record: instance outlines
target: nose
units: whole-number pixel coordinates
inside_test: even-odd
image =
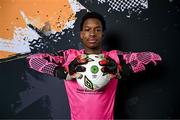
[[[95,35],[95,31],[94,30],[90,30],[90,35],[93,36]]]

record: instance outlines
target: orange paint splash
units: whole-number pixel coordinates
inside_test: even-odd
[[[68,1],[69,0],[0,0],[0,38],[10,40],[13,38],[13,34],[15,29],[15,27],[20,27],[24,28],[26,27],[26,23],[25,22],[20,14],[20,11],[23,11],[27,17],[32,23],[35,26],[39,28],[41,28],[43,27],[45,22],[49,21],[49,22],[51,25],[52,30],[57,31],[61,31],[64,27],[65,23],[66,23],[71,20],[74,20],[75,18],[75,14],[74,14]],[[9,52],[3,51],[0,51],[0,59],[12,54]]]
[[[4,51],[0,51],[0,59],[7,58],[11,56],[16,55],[16,53]]]

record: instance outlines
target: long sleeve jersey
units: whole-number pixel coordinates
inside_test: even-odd
[[[71,119],[76,120],[80,120],[107,119],[114,119],[114,108],[115,94],[117,87],[118,79],[116,78],[112,78],[108,84],[106,86],[99,90],[95,91],[86,90],[79,86],[76,80],[64,80],[65,85],[68,98],[71,112]],[[67,70],[68,69],[68,65],[78,56],[85,53],[84,49],[81,50],[69,49],[68,50],[57,52],[59,53],[58,55],[46,54],[35,54],[28,57],[28,61],[30,68],[31,68],[42,73],[45,73],[50,75],[55,76],[55,71],[57,67],[63,67]],[[128,68],[128,71],[135,73],[146,70],[146,65],[147,65],[152,62],[155,66],[159,60],[160,61],[161,61],[161,57],[157,54],[152,52],[128,52],[130,53],[122,52],[117,50],[113,50],[108,52],[106,51],[102,51],[102,54],[111,58],[117,63],[119,71],[121,72],[125,71],[124,70],[120,68]]]

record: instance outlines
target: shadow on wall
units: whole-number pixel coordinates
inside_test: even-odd
[[[161,70],[165,69],[163,64],[158,64],[155,68],[153,63],[148,66],[146,71],[138,73],[139,74],[132,74],[129,76],[125,76],[121,79],[118,82],[118,87],[117,87],[115,103],[114,114],[115,119],[128,119],[137,118],[135,119],[144,118],[163,118],[161,114],[159,115],[161,116],[152,116],[153,112],[152,108],[148,108],[153,105],[155,109],[156,107],[151,103],[147,103],[150,101],[145,99],[147,98],[151,98],[155,97],[158,98],[159,91],[154,95],[151,94],[153,93],[152,88],[156,89],[157,90],[161,90],[161,88],[159,88],[159,83],[160,85],[163,81],[162,77],[165,73],[165,72]],[[120,49],[124,47],[122,43],[124,39],[123,34],[117,30],[111,30],[110,28],[110,30],[106,32],[106,35],[103,42],[104,48],[104,49],[108,50],[112,50],[116,49],[117,50],[122,50]],[[146,107],[143,113],[141,106],[142,107],[144,107],[142,106],[147,106],[147,109]],[[163,117],[167,119],[167,115]],[[148,112],[148,116],[146,113],[144,112]],[[138,103],[141,101],[141,104]]]
[[[105,37],[103,42],[103,46],[105,50],[121,50],[122,46],[121,47],[122,43],[121,45],[122,41],[122,35],[117,32],[117,30],[113,30],[109,29],[106,33],[105,31]]]

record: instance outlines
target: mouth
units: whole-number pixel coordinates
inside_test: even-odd
[[[97,39],[93,38],[91,38],[86,41],[91,44],[98,42],[97,41]]]

